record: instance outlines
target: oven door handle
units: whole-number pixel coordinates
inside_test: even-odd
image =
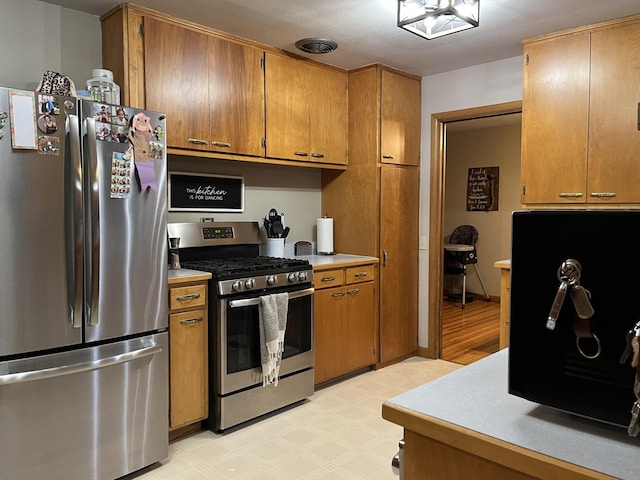
[[[232,300],[227,303],[230,308],[237,308],[258,305],[261,303],[261,297],[255,297],[253,298],[236,300]],[[314,293],[314,287],[292,292],[289,293],[289,299],[293,299],[302,297],[310,295]]]

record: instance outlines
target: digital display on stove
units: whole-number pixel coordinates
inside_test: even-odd
[[[233,227],[205,227],[201,230],[203,230],[203,237],[205,240],[214,239],[223,239],[234,238]]]

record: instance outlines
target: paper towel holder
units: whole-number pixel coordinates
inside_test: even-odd
[[[317,245],[317,255],[337,255],[333,248],[333,219],[328,218],[328,212],[325,211],[324,216],[318,219],[318,227],[317,234],[318,238]],[[325,239],[325,242],[321,242],[320,237],[320,220],[329,220],[330,233],[331,239]],[[321,248],[325,248],[331,246],[327,251],[322,251]],[[322,245],[322,243],[326,243],[328,240],[328,245]]]

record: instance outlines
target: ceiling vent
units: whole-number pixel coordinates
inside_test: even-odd
[[[319,38],[308,38],[297,41],[295,44],[296,48],[305,52],[313,54],[323,54],[332,52],[338,48],[338,44],[335,42],[330,40]]]

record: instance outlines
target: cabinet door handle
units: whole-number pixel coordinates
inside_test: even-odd
[[[612,198],[616,197],[616,193],[612,192],[594,192],[590,194],[591,197],[602,198]]]
[[[320,153],[313,153],[312,152],[311,157],[316,158],[324,158],[325,156],[324,154]]]
[[[337,278],[334,276],[330,276],[328,277],[324,277],[320,280],[323,282],[330,282],[335,280]]]
[[[185,319],[180,321],[180,324],[184,325],[188,325],[198,323],[203,321],[203,317],[193,317],[195,318]]]
[[[230,148],[231,146],[231,144],[227,142],[212,141],[211,144],[212,146]]]
[[[388,258],[388,254],[386,250],[383,250],[383,267],[387,265]]]
[[[205,140],[193,138],[188,138],[186,142],[198,145],[208,145],[208,142]]]
[[[195,294],[190,294],[177,297],[177,300],[180,301],[191,300],[200,298],[201,295],[198,293],[193,293]]]
[[[559,197],[564,198],[578,198],[583,196],[583,193],[581,192],[561,192],[560,194],[559,192]]]
[[[354,274],[354,277],[359,278],[366,277],[368,273],[366,272],[359,272]]]
[[[350,295],[354,295],[359,293],[359,289],[355,288],[357,289],[352,289],[347,291],[347,294]]]
[[[391,155],[383,155],[383,157],[381,158],[386,159],[391,159],[395,158]]]
[[[345,292],[335,292],[337,293],[333,293],[331,296],[335,298],[341,297],[345,296]]]
[[[307,157],[308,155],[308,153],[306,152],[296,151],[295,150],[294,155],[298,156],[302,156]]]

